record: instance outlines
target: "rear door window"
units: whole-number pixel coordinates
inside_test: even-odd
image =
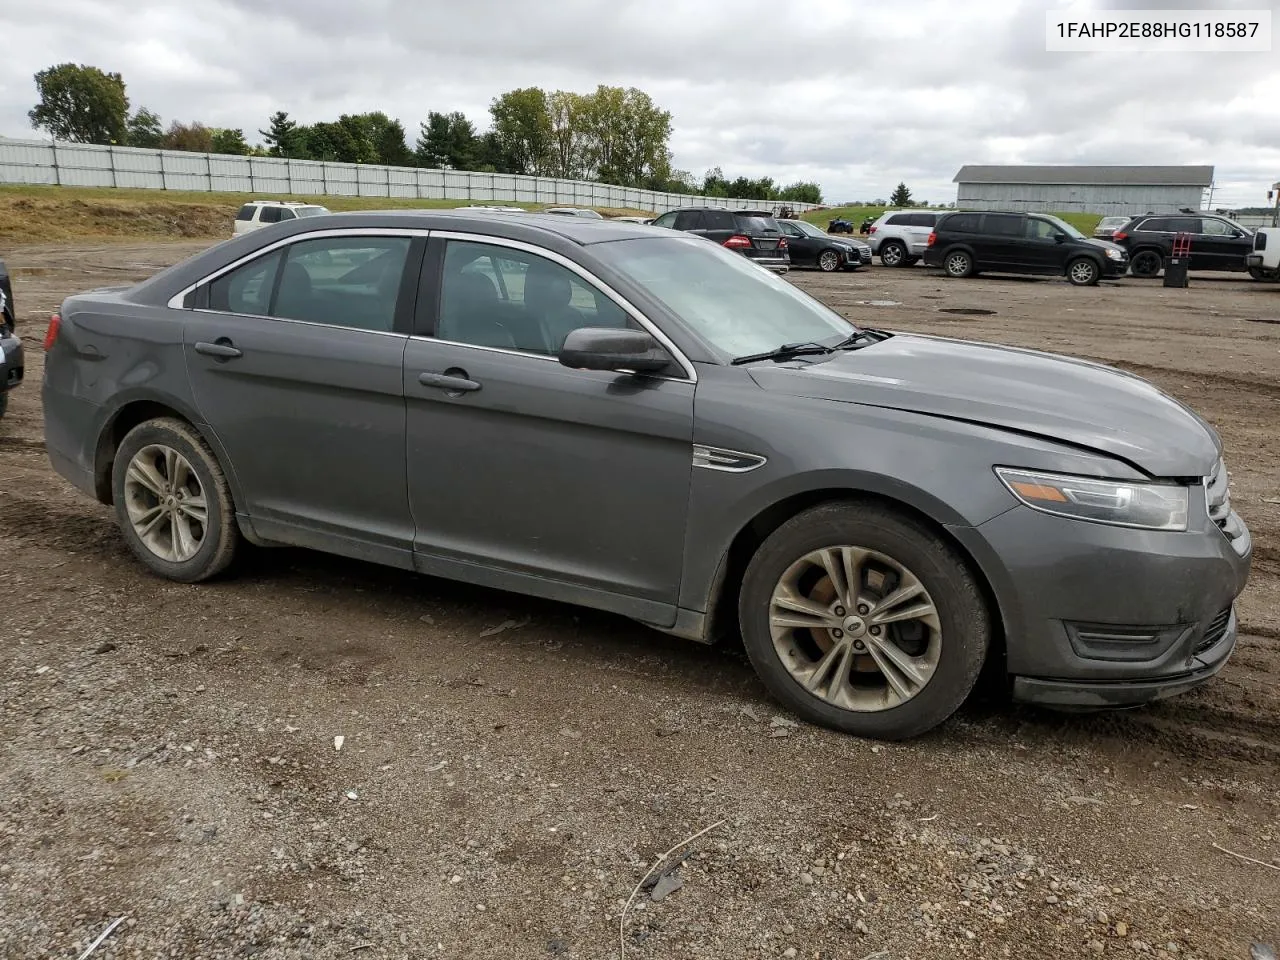
[[[281,211],[280,207],[266,206],[261,209],[259,218],[259,222],[266,223],[274,223],[279,222]]]
[[[1177,233],[1188,233],[1197,234],[1201,232],[1201,219],[1197,217],[1184,217],[1182,218],[1172,218],[1167,222],[1171,225],[1165,229]]]
[[[280,208],[279,213],[279,220],[283,221],[295,219],[295,213],[291,210],[287,208]]]
[[[271,311],[274,317],[381,332],[392,332],[399,291],[410,244],[410,237],[334,237],[300,241],[289,246]]]
[[[675,229],[685,231],[698,229],[701,223],[701,211],[681,211],[676,214],[674,225]]]
[[[946,217],[941,226],[945,231],[970,233],[978,231],[979,215],[975,214],[956,214]]]
[[[1023,218],[1016,215],[989,214],[984,217],[983,232],[992,236],[1009,237],[1020,237],[1023,233]]]

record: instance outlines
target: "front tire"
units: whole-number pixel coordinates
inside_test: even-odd
[[[873,503],[837,502],[813,507],[783,524],[761,544],[746,570],[739,599],[739,617],[746,650],[761,680],[776,698],[808,721],[859,736],[895,740],[917,736],[945,721],[964,702],[977,682],[990,642],[990,617],[979,587],[962,558],[925,525],[890,508]]]
[[[1260,267],[1249,267],[1248,272],[1251,278],[1256,281],[1263,282],[1277,282],[1280,278],[1280,273],[1273,272],[1269,273]],[[0,408],[0,414],[2,414],[2,408]]]
[[[1147,249],[1138,251],[1134,254],[1130,264],[1130,272],[1136,277],[1148,279],[1156,277],[1163,267],[1163,257],[1158,251]]]
[[[1071,284],[1079,286],[1090,286],[1097,285],[1101,274],[1100,266],[1092,258],[1082,257],[1070,262],[1067,267],[1066,274]]]
[[[826,249],[821,252],[817,259],[817,265],[820,270],[827,273],[834,272],[840,268],[840,257],[839,252],[833,249]]]
[[[954,251],[947,254],[943,263],[944,270],[947,275],[954,278],[962,278],[970,276],[975,272],[973,259],[971,255],[964,251]]]
[[[907,248],[901,242],[891,240],[883,243],[880,248],[880,257],[882,265],[889,267],[900,267],[905,265],[908,258]]]
[[[189,424],[174,418],[159,418],[139,424],[127,434],[116,452],[112,472],[113,504],[124,538],[137,558],[154,573],[172,580],[190,583],[210,579],[230,566],[240,540],[230,489],[223,472],[211,450]]]

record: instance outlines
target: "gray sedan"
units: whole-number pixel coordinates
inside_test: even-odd
[[[804,718],[863,736],[908,738],[941,723],[964,702],[985,663],[1008,677],[1016,698],[1069,708],[1135,705],[1193,687],[1220,671],[1237,641],[1234,602],[1249,576],[1251,537],[1231,506],[1220,438],[1206,422],[1143,380],[1099,365],[1021,350],[861,328],[736,253],[682,234],[574,217],[420,212],[341,214],[278,225],[219,245],[134,286],[68,298],[49,329],[43,395],[49,457],[66,479],[115,510],[131,551],[153,572],[181,582],[208,580],[231,565],[239,542],[300,545],[429,574],[609,610],[699,642],[738,632],[767,689]]]

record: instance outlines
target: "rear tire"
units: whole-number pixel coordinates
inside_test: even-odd
[[[114,507],[124,538],[137,558],[154,573],[172,580],[189,583],[210,579],[225,570],[233,561],[240,538],[229,485],[215,456],[192,426],[175,418],[159,418],[142,423],[128,432],[117,451],[112,466],[112,487]]]
[[[965,251],[951,251],[945,257],[943,263],[943,269],[948,276],[955,278],[964,278],[975,274],[973,257]]]
[[[900,267],[905,265],[908,258],[907,248],[900,241],[890,240],[880,244],[880,257],[882,265],[888,267]]]
[[[990,615],[981,592],[966,563],[938,535],[918,521],[877,503],[835,502],[814,507],[787,521],[765,540],[748,565],[739,598],[739,619],[747,653],[763,683],[778,700],[811,722],[860,736],[894,740],[912,738],[944,722],[965,701],[977,682],[990,642]],[[809,628],[807,609],[822,611],[832,627]],[[879,609],[886,625],[875,626]],[[798,616],[806,626],[787,625]]]
[[[1158,251],[1150,249],[1136,251],[1131,260],[1130,267],[1131,274],[1136,277],[1149,279],[1157,277],[1163,267],[1163,257]]]
[[[1089,257],[1080,257],[1068,263],[1066,270],[1066,274],[1071,284],[1079,286],[1090,286],[1097,285],[1102,271],[1096,261]]]
[[[7,410],[8,402],[8,392],[6,391],[0,393],[0,418],[3,418]]]

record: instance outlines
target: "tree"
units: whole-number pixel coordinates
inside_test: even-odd
[[[390,120],[376,131],[374,146],[379,162],[391,166],[412,166],[413,156],[407,144],[405,130],[400,120]]]
[[[300,147],[297,124],[283,111],[278,111],[270,117],[268,130],[258,130],[267,145],[269,155],[275,157],[297,157]]]
[[[162,127],[160,117],[155,113],[144,107],[139,109],[127,122],[127,142],[129,146],[147,148],[159,148],[164,140],[164,131]]]
[[[822,195],[820,185],[815,182],[797,182],[780,189],[777,196],[778,200],[816,204],[822,204]]]
[[[889,204],[894,207],[903,207],[911,205],[912,201],[911,193],[904,183],[900,182],[894,190],[889,200]]]
[[[216,129],[212,132],[210,152],[219,154],[238,155],[245,156],[251,154],[251,148],[245,139],[242,129]]]
[[[440,169],[467,170],[476,169],[479,158],[479,146],[473,125],[460,111],[447,114],[433,111],[428,114],[428,120],[420,124],[420,134],[416,147],[416,158],[421,166]]]
[[[540,88],[530,87],[509,91],[494,99],[490,106],[493,128],[501,155],[495,159],[502,161],[499,172],[522,174],[543,174],[550,168],[552,131],[546,94]]]
[[[729,196],[728,189],[729,184],[720,167],[717,166],[707,171],[705,175],[702,190],[703,194],[710,197],[726,198]]]
[[[129,104],[122,76],[118,73],[105,73],[97,67],[66,63],[50,67],[33,75],[40,102],[27,113],[33,128],[46,130],[54,139],[95,144],[124,144],[128,138],[127,124]]]
[[[213,131],[198,121],[188,125],[175,120],[171,124],[161,145],[166,149],[184,151],[204,153],[212,152]]]
[[[566,179],[580,178],[584,149],[584,132],[582,128],[582,116],[585,104],[583,96],[567,91],[555,91],[547,97],[551,134],[551,153],[549,167],[551,175]]]

